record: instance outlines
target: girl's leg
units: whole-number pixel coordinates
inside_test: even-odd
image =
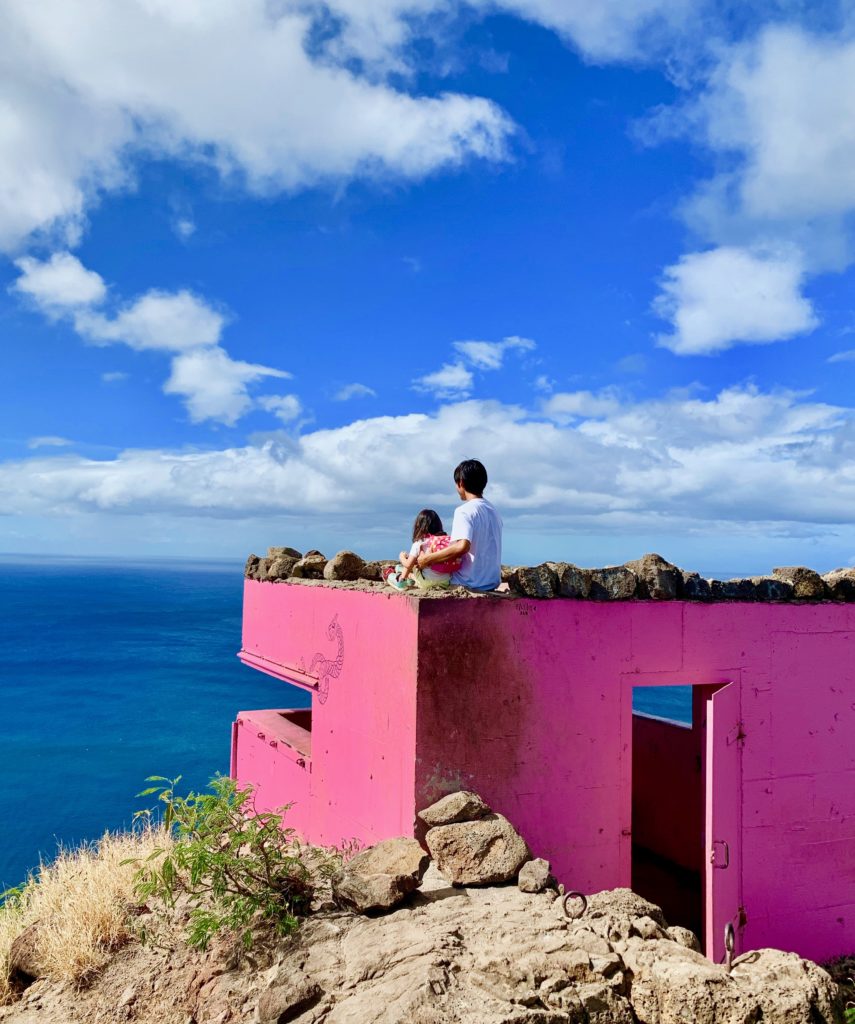
[[[415,585],[412,578],[402,579],[401,575],[404,571],[402,566],[391,567],[389,571],[384,573],[385,582],[389,585],[396,589],[401,590],[411,589]]]
[[[430,572],[430,570],[425,571],[414,568],[411,574],[411,578],[415,581],[415,586],[419,589],[448,588],[450,584],[450,576]]]

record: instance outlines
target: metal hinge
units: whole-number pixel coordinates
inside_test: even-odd
[[[730,862],[729,849],[729,844],[723,840],[713,840],[710,852],[710,864],[715,868],[720,869],[724,869],[728,867]],[[723,861],[719,861],[716,855],[716,847],[719,846],[723,848]]]

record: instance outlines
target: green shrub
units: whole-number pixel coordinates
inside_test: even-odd
[[[313,877],[294,831],[282,825],[288,805],[275,812],[254,812],[252,788],[239,789],[235,781],[219,775],[210,781],[209,792],[177,795],[174,789],[180,780],[154,776],[146,780],[155,784],[138,795],[143,797],[156,795],[160,806],[137,815],[159,819],[175,840],[170,846],[155,849],[140,865],[136,878],[136,893],[141,900],[159,899],[172,909],[179,894],[187,894],[191,906],[187,940],[196,948],[205,948],[216,933],[226,930],[238,935],[246,948],[251,945],[253,928],[263,924],[282,936],[298,928],[298,918],[309,910],[314,891]],[[322,861],[315,867],[324,870]]]

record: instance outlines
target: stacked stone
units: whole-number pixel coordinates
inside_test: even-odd
[[[502,581],[513,595],[542,599],[557,597],[605,601],[652,600],[779,602],[855,601],[855,568],[839,568],[822,575],[807,567],[793,566],[775,568],[770,575],[723,580],[707,579],[694,572],[683,570],[654,552],[621,565],[598,568],[583,568],[567,562],[546,562],[536,566],[502,567]],[[344,550],[329,559],[315,549],[303,554],[291,547],[270,547],[266,557],[250,555],[245,566],[245,577],[258,581],[317,580],[348,582],[381,582],[383,568],[393,561],[366,561],[352,551]]]

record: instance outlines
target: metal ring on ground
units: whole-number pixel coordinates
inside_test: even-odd
[[[586,896],[583,893],[575,891],[569,891],[562,897],[562,907],[565,917],[571,920],[580,919],[585,913],[588,905]],[[580,908],[574,912],[568,911],[568,901],[575,900],[580,901]]]

